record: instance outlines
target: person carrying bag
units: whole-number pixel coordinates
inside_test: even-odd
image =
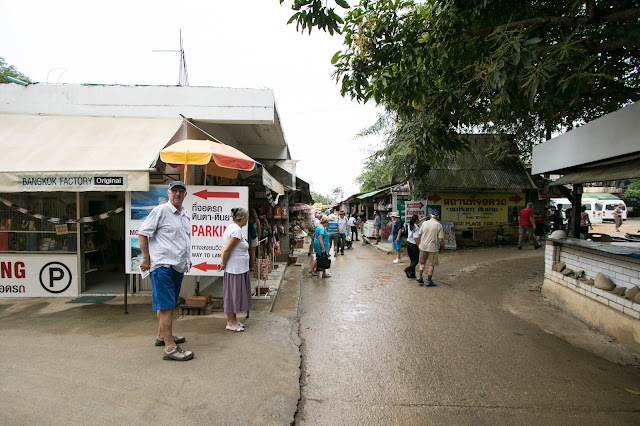
[[[314,250],[316,257],[310,265],[309,274],[317,276],[316,269],[321,271],[324,279],[332,276],[326,271],[330,266],[331,261],[328,256],[329,236],[328,229],[329,219],[325,214],[320,220],[320,224],[315,231],[314,244]],[[322,263],[325,266],[321,266]]]
[[[330,269],[331,265],[331,261],[328,257],[327,253],[325,252],[324,252],[317,257],[317,268],[327,270],[325,269]]]

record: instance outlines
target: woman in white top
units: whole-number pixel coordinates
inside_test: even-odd
[[[247,224],[249,219],[248,211],[242,208],[233,208],[232,213],[233,223],[227,227],[223,235],[223,246],[222,257],[219,269],[225,271],[223,281],[223,309],[227,316],[226,330],[238,332],[244,331],[244,324],[237,321],[236,313],[248,311],[252,304],[249,259],[249,243],[242,230]]]
[[[418,225],[419,221],[417,215],[413,215],[410,220],[410,222],[406,224],[407,230],[407,247],[408,255],[410,259],[411,263],[404,271],[408,278],[416,278],[415,269],[419,261],[419,253],[420,251],[417,244],[416,237],[418,236],[420,227]]]

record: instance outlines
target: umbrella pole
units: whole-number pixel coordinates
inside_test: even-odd
[[[206,187],[207,181],[207,177],[208,165],[210,163],[208,163],[206,164],[205,165],[204,176],[204,180],[203,185],[205,185]]]
[[[183,173],[184,173],[183,180],[184,183],[188,185],[189,184],[188,179],[188,157],[189,153],[188,149],[185,153],[185,161]]]

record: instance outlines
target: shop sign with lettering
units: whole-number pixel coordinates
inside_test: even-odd
[[[123,191],[128,188],[127,181],[127,174],[102,172],[104,173],[42,173],[22,174],[18,175],[18,185],[21,190],[40,190],[47,189],[53,191],[75,189],[84,191],[93,189],[98,190],[111,189],[116,188]]]
[[[24,254],[20,255],[14,254],[1,254],[0,259],[0,298],[9,297],[78,297],[78,282],[77,278],[78,270],[77,256],[73,254],[39,255]]]
[[[226,227],[232,223],[231,208],[248,208],[248,187],[238,186],[201,186],[189,185],[183,206],[189,212],[191,231],[191,261],[193,266],[188,274],[199,276],[222,276],[225,271],[218,271],[222,250],[222,237]],[[128,237],[126,243],[126,265],[127,273],[140,274],[139,266],[142,258],[137,231],[147,216],[157,205],[168,202],[167,185],[152,185],[149,191],[127,193],[126,208],[126,230]],[[245,238],[249,237],[246,225],[243,229]]]
[[[501,225],[509,223],[509,218],[516,212],[518,207],[523,207],[525,203],[525,193],[479,193],[434,193],[428,195],[428,208],[435,208],[440,211],[440,219],[453,222],[456,227],[475,227]]]

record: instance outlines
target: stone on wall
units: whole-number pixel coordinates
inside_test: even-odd
[[[624,295],[625,291],[626,291],[626,287],[622,286],[616,286],[612,291],[613,293],[621,296]]]
[[[608,279],[605,275],[600,272],[596,275],[595,280],[595,287],[600,289],[607,290],[611,290],[615,288],[615,284]]]
[[[564,270],[566,266],[566,263],[562,262],[555,263],[552,268],[554,270],[552,271],[560,272]]]
[[[640,294],[640,288],[637,286],[633,286],[626,291],[625,296],[626,298],[630,300],[634,300],[637,295]]]

